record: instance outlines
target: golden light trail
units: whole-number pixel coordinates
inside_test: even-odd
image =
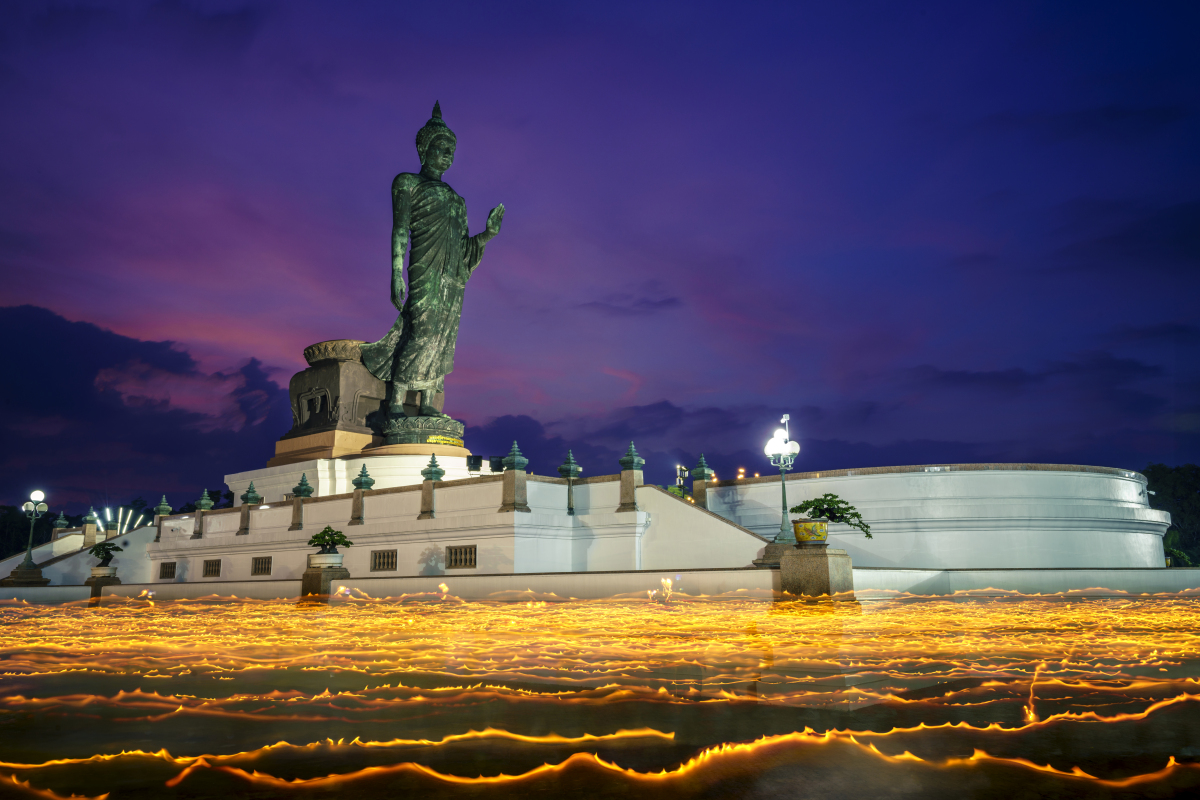
[[[904,599],[871,603],[777,603],[745,596],[693,597],[664,580],[637,598],[579,601],[526,593],[519,602],[463,602],[444,583],[437,592],[389,600],[343,595],[328,605],[221,599],[156,603],[147,597],[49,607],[0,602],[0,731],[22,731],[0,744],[1,791],[27,797],[120,797],[179,791],[191,796],[227,797],[251,790],[301,797],[353,790],[356,800],[419,791],[528,795],[532,791],[615,796],[700,795],[727,780],[784,781],[853,774],[881,791],[902,778],[934,794],[972,785],[1035,785],[1043,793],[1149,791],[1168,796],[1200,788],[1191,742],[1200,739],[1200,601],[1193,597]]]

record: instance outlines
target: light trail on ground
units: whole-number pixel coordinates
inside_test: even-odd
[[[1006,785],[1036,785],[1047,793],[1113,796],[1144,788],[1163,796],[1200,790],[1195,742],[1200,741],[1200,600],[1190,597],[1088,598],[907,598],[867,603],[781,603],[741,596],[690,597],[676,589],[667,603],[644,600],[463,602],[449,593],[388,599],[349,597],[320,605],[216,598],[164,603],[113,597],[100,606],[0,603],[0,731],[20,732],[0,745],[1,792],[26,797],[295,796],[351,791],[364,799],[403,791],[534,796],[586,791],[591,796],[709,795],[734,786],[744,797],[768,796],[801,779],[812,796],[844,796],[849,776],[887,796],[960,796],[964,786],[1004,796]]]

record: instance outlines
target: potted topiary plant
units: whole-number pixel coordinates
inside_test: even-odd
[[[349,547],[353,544],[342,532],[338,531],[327,525],[323,530],[313,535],[307,545],[321,548],[319,552],[309,556],[309,567],[338,567],[342,566],[343,554],[337,552],[337,547]]]
[[[819,497],[809,500],[791,508],[790,513],[807,514],[809,518],[805,520],[794,520],[792,525],[798,542],[823,542],[827,540],[828,532],[827,526],[829,522],[840,523],[859,530],[868,538],[873,538],[870,532],[870,527],[855,508],[835,494],[827,493]]]
[[[109,566],[115,553],[124,549],[111,542],[103,541],[96,544],[87,552],[101,561],[97,566],[91,568],[92,577],[111,577],[115,575],[116,567]]]

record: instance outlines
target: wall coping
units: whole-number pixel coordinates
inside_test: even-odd
[[[830,470],[791,473],[786,478],[791,481],[854,476],[914,473],[934,473],[992,471],[1030,471],[1101,474],[1127,478],[1146,484],[1146,477],[1139,472],[1117,468],[1080,465],[1023,463],[978,463],[974,464],[942,464],[878,467]],[[751,477],[720,480],[708,483],[708,487],[724,487],[745,484],[777,482],[778,475],[771,474],[755,478]]]

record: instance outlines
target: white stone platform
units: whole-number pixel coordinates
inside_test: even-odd
[[[964,464],[874,468],[790,474],[787,481],[788,506],[832,492],[855,506],[871,526],[872,540],[843,525],[829,525],[830,545],[848,551],[856,568],[867,567],[937,570],[1070,568],[1164,568],[1163,538],[1170,523],[1169,513],[1149,508],[1145,477],[1136,472],[1103,467],[1037,464]],[[769,476],[720,482],[707,488],[708,508],[766,537],[780,530],[780,477]]]
[[[364,464],[371,478],[375,480],[374,490],[419,484],[423,481],[421,471],[429,465],[430,454],[414,455],[359,455],[307,461],[225,475],[225,482],[236,498],[242,496],[252,481],[264,504],[278,503],[290,498],[302,475],[306,475],[308,482],[314,489],[312,497],[321,497],[348,493],[354,490],[353,481]],[[437,455],[438,464],[446,472],[443,480],[450,481],[475,477],[468,473],[466,457]],[[492,475],[485,459],[482,475]]]

